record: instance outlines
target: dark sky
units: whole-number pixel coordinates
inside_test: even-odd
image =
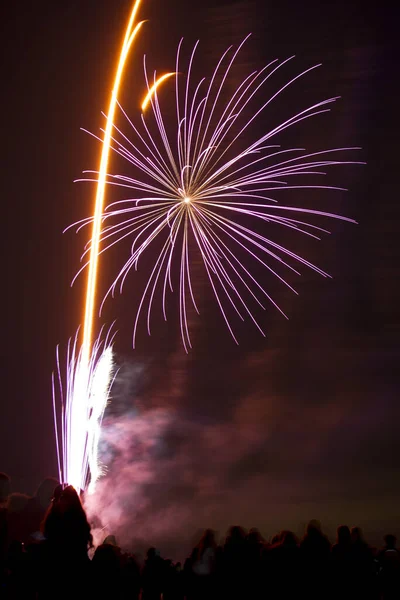
[[[119,335],[116,349],[122,368],[115,414],[109,415],[109,436],[113,426],[126,427],[126,437],[140,439],[140,451],[130,449],[124,460],[133,468],[124,476],[133,484],[139,480],[133,457],[141,457],[148,476],[141,482],[142,518],[169,510],[196,526],[211,524],[222,529],[232,521],[268,528],[294,525],[316,516],[334,523],[344,520],[361,523],[367,531],[378,532],[389,522],[400,533],[396,508],[400,491],[399,380],[399,207],[397,184],[397,97],[395,87],[397,33],[394,16],[380,3],[369,9],[365,2],[340,0],[327,6],[317,2],[202,2],[194,9],[191,2],[144,0],[141,15],[148,20],[128,74],[122,103],[134,110],[143,52],[159,70],[172,70],[176,46],[182,34],[191,44],[201,37],[204,65],[230,43],[238,43],[249,31],[254,34],[245,58],[255,69],[274,58],[296,54],[300,69],[322,61],[323,68],[299,89],[299,102],[337,95],[343,97],[322,125],[309,124],[301,130],[301,143],[292,132],[290,144],[311,147],[362,146],[359,158],[369,164],[335,171],[335,183],[349,187],[347,195],[320,197],[326,210],[340,210],[358,221],[360,225],[332,224],[333,236],[306,246],[307,256],[333,275],[332,281],[307,272],[297,286],[301,296],[297,298],[272,282],[273,293],[291,318],[287,322],[271,309],[263,319],[268,335],[264,340],[248,323],[240,332],[240,347],[234,345],[206,289],[202,298],[203,314],[193,325],[194,351],[187,357],[181,349],[176,322],[158,323],[151,339],[141,334],[136,352],[130,349],[134,304],[127,295],[108,306],[105,319],[118,318]],[[56,346],[73,334],[82,317],[83,280],[70,289],[85,238],[62,232],[64,227],[90,213],[94,190],[72,181],[86,168],[96,168],[99,147],[79,127],[97,131],[105,108],[114,60],[131,2],[125,0],[54,3],[46,0],[39,5],[28,2],[10,3],[2,15],[2,146],[3,266],[1,310],[3,326],[0,421],[0,468],[12,476],[15,489],[31,492],[43,477],[56,472],[50,385]],[[135,288],[142,289],[146,271],[136,274]],[[126,409],[126,425],[116,413]],[[103,271],[105,280],[111,266],[108,262]],[[143,450],[150,438],[152,451]]]

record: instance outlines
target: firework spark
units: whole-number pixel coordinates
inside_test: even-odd
[[[89,494],[94,491],[96,480],[104,473],[98,459],[98,446],[101,424],[115,374],[112,345],[114,336],[109,332],[102,341],[102,331],[94,343],[89,364],[84,357],[83,348],[78,350],[79,329],[74,338],[69,341],[66,354],[66,372],[65,380],[62,373],[59,346],[56,351],[57,363],[57,373],[53,375],[53,406],[59,476],[61,482],[67,482],[74,486],[76,490],[86,490],[90,472]]]
[[[337,148],[309,153],[303,148],[285,148],[271,143],[280,133],[301,122],[330,111],[330,105],[339,98],[333,97],[320,101],[296,113],[261,135],[259,117],[267,114],[267,109],[288,87],[321,65],[313,66],[297,74],[253,107],[262,92],[273,80],[273,76],[294,58],[273,61],[260,70],[251,72],[236,86],[233,94],[229,94],[229,76],[246,38],[237,48],[225,51],[208,81],[204,78],[196,81],[192,75],[197,43],[191,54],[186,72],[186,80],[176,76],[175,93],[176,115],[173,128],[163,115],[157,92],[156,73],[152,84],[145,65],[145,75],[151,107],[136,125],[119,104],[120,110],[130,128],[130,136],[114,124],[110,142],[113,151],[126,160],[133,173],[106,175],[106,184],[132,190],[132,197],[109,204],[102,216],[104,226],[100,236],[100,254],[128,237],[132,242],[130,255],[118,273],[103,301],[119,287],[121,292],[128,274],[155,239],[163,240],[138,308],[133,331],[134,348],[138,323],[147,298],[147,327],[150,335],[150,318],[157,287],[161,292],[163,316],[166,320],[167,289],[173,290],[172,273],[175,263],[179,272],[179,303],[181,336],[186,352],[191,346],[188,323],[188,301],[198,312],[193,289],[189,254],[197,247],[222,315],[233,338],[237,342],[231,321],[233,312],[243,321],[247,314],[264,336],[265,334],[254,313],[255,304],[265,310],[265,299],[286,316],[254,273],[254,265],[260,265],[295,293],[298,293],[281,273],[283,268],[300,276],[299,267],[307,267],[325,277],[330,277],[321,268],[267,236],[266,230],[281,227],[317,239],[328,231],[312,222],[312,217],[327,217],[355,223],[353,219],[334,213],[281,203],[281,197],[290,190],[345,190],[340,187],[309,183],[308,176],[324,176],[326,167],[364,162],[336,160],[336,154],[360,148]],[[98,181],[100,176],[95,171],[85,171],[86,177],[79,181]],[[181,42],[177,52],[176,73],[181,72]],[[78,229],[94,221],[90,217],[77,223]],[[93,246],[88,242],[83,259]]]

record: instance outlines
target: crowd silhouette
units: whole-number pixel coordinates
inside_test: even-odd
[[[338,526],[336,542],[332,545],[317,521],[310,521],[300,541],[292,531],[282,531],[267,542],[256,528],[247,532],[240,526],[231,527],[223,543],[217,543],[214,531],[206,530],[183,565],[161,557],[156,548],[150,547],[142,564],[135,555],[120,548],[114,536],[109,536],[94,550],[91,528],[79,496],[72,486],[61,486],[54,478],[45,479],[33,497],[11,492],[10,478],[0,472],[0,598],[36,600],[73,597],[77,598],[149,600],[248,600],[303,598],[314,600],[389,600],[400,599],[400,552],[396,547],[396,536],[389,534],[384,536],[384,544],[381,550],[372,549],[363,538],[359,527]]]

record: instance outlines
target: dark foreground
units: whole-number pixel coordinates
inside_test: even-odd
[[[34,497],[30,498],[22,494],[10,494],[8,477],[0,473],[0,599],[96,598],[143,600],[162,600],[281,599],[297,598],[355,600],[400,600],[400,552],[396,547],[396,537],[386,534],[382,550],[371,548],[363,538],[359,527],[338,526],[336,543],[331,544],[317,521],[310,522],[302,539],[298,540],[291,531],[283,531],[266,541],[255,528],[247,532],[238,526],[232,527],[223,542],[218,545],[211,529],[205,532],[183,565],[161,557],[155,548],[150,548],[143,563],[135,555],[123,551],[111,535],[94,550],[90,526],[78,495],[72,487],[62,489],[53,478],[45,480]]]

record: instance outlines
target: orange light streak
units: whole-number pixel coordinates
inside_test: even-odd
[[[105,190],[113,125],[119,90],[126,61],[132,44],[144,21],[134,24],[141,0],[135,0],[121,49],[109,105],[107,121],[103,141],[94,210],[88,275],[84,319],[82,347],[82,364],[89,364],[89,360],[93,333],[93,326],[97,279],[102,216],[104,208]]]
[[[159,85],[167,79],[177,74],[175,72],[171,72],[160,76],[150,88],[143,101],[141,107],[143,113],[146,109],[152,97],[156,91]]]

